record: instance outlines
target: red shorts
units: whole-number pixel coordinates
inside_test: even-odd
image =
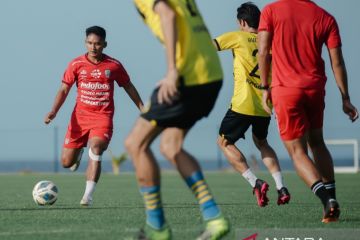
[[[101,116],[94,116],[84,115],[78,112],[74,111],[71,117],[71,120],[66,134],[64,143],[63,148],[81,148],[87,146],[88,140],[94,137],[98,137],[110,142],[113,133],[112,118]]]
[[[324,98],[325,98],[325,89],[310,89],[290,88],[278,86],[272,89],[272,98],[279,130],[282,140],[293,140],[301,137],[310,129],[318,129],[323,127],[323,117],[325,106]]]

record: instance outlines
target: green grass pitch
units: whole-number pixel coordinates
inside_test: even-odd
[[[83,174],[72,174],[8,174],[0,175],[0,239],[8,240],[17,239],[36,240],[49,239],[54,240],[75,239],[79,240],[104,239],[126,239],[132,237],[143,224],[145,219],[142,199],[139,194],[134,175],[127,173],[116,176],[104,173],[94,195],[94,205],[89,208],[80,208],[79,202],[84,190],[85,180]],[[275,186],[269,174],[259,172],[257,176],[268,181],[270,185],[270,205],[264,208],[258,207],[250,187],[239,174],[220,172],[213,173],[207,172],[205,175],[215,197],[225,216],[231,221],[232,231],[226,239],[234,239],[235,231],[239,231],[243,228],[344,228],[357,229],[360,225],[360,174],[337,174],[337,193],[341,208],[341,222],[326,225],[321,223],[322,210],[320,202],[304,184],[295,173],[283,173],[286,183],[292,195],[292,199],[289,205],[277,207]],[[163,173],[162,180],[163,200],[166,217],[173,231],[174,239],[194,239],[202,231],[202,223],[199,210],[194,198],[177,173]],[[36,182],[42,180],[53,180],[59,189],[58,201],[52,206],[40,207],[33,202],[31,192]]]

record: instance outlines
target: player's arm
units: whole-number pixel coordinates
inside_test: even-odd
[[[354,121],[359,117],[357,109],[353,106],[350,100],[350,98],[348,90],[348,84],[347,73],[345,63],[344,61],[341,47],[336,47],[338,48],[328,48],[332,68],[337,85],[340,91],[342,97],[343,107],[343,111],[349,116],[350,120]]]
[[[45,124],[48,124],[56,117],[57,113],[63,104],[67,97],[71,87],[68,85],[64,83],[62,83],[56,95],[51,111],[46,115],[44,120]]]
[[[171,103],[173,99],[177,96],[178,92],[177,88],[178,72],[176,65],[176,43],[177,39],[176,28],[176,16],[174,10],[168,5],[167,1],[157,1],[154,6],[154,12],[159,15],[160,18],[162,31],[164,39],[164,43],[166,51],[167,72],[164,78],[159,83],[158,101],[160,104],[165,103]]]
[[[270,72],[271,62],[271,54],[270,54],[272,39],[272,35],[270,32],[264,31],[260,31],[258,34],[258,61],[260,74],[261,84],[263,92],[263,98],[262,103],[264,110],[270,114],[271,114],[271,109],[268,104],[269,101],[271,101],[270,94],[269,82],[268,81]]]
[[[135,104],[139,109],[141,111],[143,108],[143,102],[137,90],[133,84],[130,81],[125,85],[123,87],[128,95]]]

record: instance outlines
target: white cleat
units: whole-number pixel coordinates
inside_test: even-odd
[[[86,207],[93,205],[92,204],[92,198],[90,197],[86,198],[82,198],[80,202],[80,205]]]
[[[72,170],[73,172],[77,170],[80,165],[81,159],[84,151],[83,147],[79,153],[78,157],[75,163],[69,168],[71,172]]]

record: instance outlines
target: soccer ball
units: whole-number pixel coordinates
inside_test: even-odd
[[[36,204],[41,205],[51,205],[55,203],[57,199],[58,190],[56,186],[53,182],[47,180],[43,180],[43,181],[38,182],[34,187],[32,192],[33,198]]]

